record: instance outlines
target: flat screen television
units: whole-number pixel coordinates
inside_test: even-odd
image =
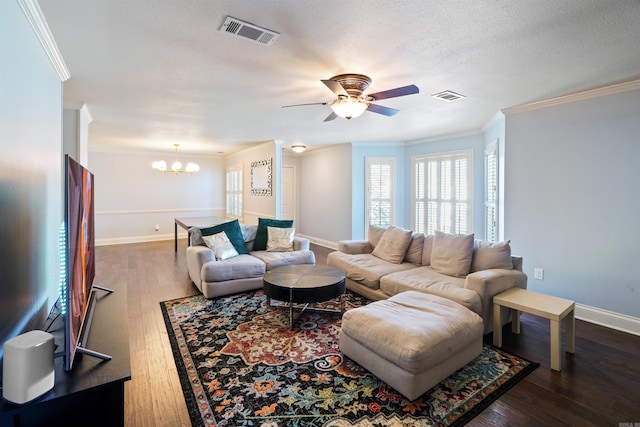
[[[61,243],[64,247],[61,256],[64,265],[61,266],[62,273],[61,288],[62,314],[64,318],[65,342],[64,348],[65,370],[71,370],[77,354],[81,353],[109,360],[110,356],[88,350],[86,345],[96,300],[94,295],[98,289],[111,292],[111,290],[94,285],[95,271],[95,235],[94,212],[94,175],[70,156],[65,155],[65,209],[64,222],[61,232]]]

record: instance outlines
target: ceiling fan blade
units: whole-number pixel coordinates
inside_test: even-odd
[[[340,95],[348,96],[348,94],[341,84],[337,81],[333,80],[321,80],[333,93],[339,96]]]
[[[334,111],[331,114],[324,119],[324,122],[331,121],[338,117],[337,116]]]
[[[320,105],[328,105],[328,103],[326,102],[320,102],[316,103],[310,103],[300,104],[286,105],[281,107],[281,108],[285,108],[301,106]]]
[[[366,111],[368,111],[380,114],[387,116],[392,116],[398,113],[400,110],[382,106],[375,104],[369,104],[369,105]]]
[[[378,100],[402,96],[419,93],[418,87],[414,85],[410,85],[401,87],[371,94],[366,95],[374,100]]]

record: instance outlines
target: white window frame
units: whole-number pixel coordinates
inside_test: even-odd
[[[396,157],[365,157],[365,164],[365,237],[368,233],[368,227],[372,220],[371,213],[371,209],[375,202],[386,201],[390,204],[389,221],[389,225],[395,224],[396,210]],[[374,185],[372,181],[372,168],[379,166],[389,166],[389,197],[384,198],[374,197],[372,189]]]
[[[241,220],[243,216],[243,164],[242,163],[225,168],[225,195],[226,207],[225,216],[229,218],[237,218]]]
[[[499,163],[498,140],[494,141],[485,147],[484,158],[484,215],[485,233],[484,240],[491,242],[497,242],[499,238],[499,193],[498,189],[499,183]]]
[[[412,156],[412,206],[411,210],[412,226],[414,231],[432,235],[436,230],[455,234],[469,234],[473,228],[473,150],[469,149]],[[455,166],[457,162],[466,162],[466,176],[461,177],[456,173],[460,170]],[[460,185],[456,184],[462,177],[465,182]],[[444,177],[449,186],[442,183]]]

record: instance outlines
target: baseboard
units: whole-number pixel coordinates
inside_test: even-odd
[[[139,236],[131,236],[120,238],[116,238],[96,239],[95,246],[116,245],[123,244],[138,243],[170,240],[174,240],[174,233],[169,234],[158,234]],[[184,237],[179,234],[179,239]]]
[[[309,239],[311,243],[331,249],[336,250],[338,249],[338,245],[334,242],[321,239],[311,236],[302,234],[298,234],[298,236],[303,237]]]
[[[640,336],[640,318],[635,317],[598,308],[575,303],[575,318],[591,323],[639,336]]]

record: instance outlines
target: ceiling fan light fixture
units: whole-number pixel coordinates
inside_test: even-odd
[[[342,96],[332,102],[331,107],[334,113],[340,117],[350,120],[352,118],[358,117],[363,114],[366,109],[368,108],[368,104],[360,98],[352,96]]]
[[[297,143],[299,144],[293,144],[291,147],[292,151],[296,152],[297,153],[301,153],[305,151],[306,149],[306,145]]]

